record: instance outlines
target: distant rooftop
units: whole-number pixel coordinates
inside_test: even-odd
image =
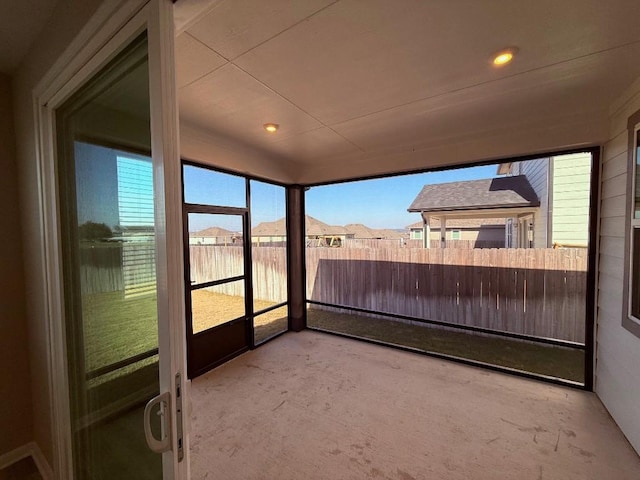
[[[425,185],[409,207],[408,212],[451,211],[486,209],[528,207],[534,207],[539,206],[539,200],[535,192],[524,175],[506,177],[446,183],[442,184]]]
[[[401,232],[389,229],[374,229],[362,224],[347,224],[344,228],[350,233],[354,235],[354,238],[361,239],[399,239],[403,236]]]
[[[320,221],[313,217],[306,215],[305,217],[306,233],[307,236],[320,236],[343,235],[348,234],[345,228],[341,226],[332,226]],[[285,218],[282,218],[275,221],[269,222],[263,222],[255,226],[251,231],[251,236],[286,236],[286,229]]]
[[[223,237],[237,235],[237,233],[227,230],[223,228],[213,226],[215,227],[211,227],[195,232],[190,232],[189,236],[196,237]]]
[[[399,239],[404,235],[400,232],[389,229],[374,229],[362,224],[349,224],[345,226],[337,226],[329,225],[313,217],[305,215],[306,233],[307,236],[324,236],[351,235],[355,238],[366,239]],[[286,236],[286,232],[285,217],[275,221],[269,222],[263,222],[255,226],[251,231],[252,237],[263,236]]]

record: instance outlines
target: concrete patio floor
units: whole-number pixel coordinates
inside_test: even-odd
[[[636,480],[640,477],[640,459],[594,394],[494,372],[316,332],[304,331],[283,336],[192,381],[191,475],[195,479],[296,479],[439,479],[504,479],[533,480],[553,479]]]

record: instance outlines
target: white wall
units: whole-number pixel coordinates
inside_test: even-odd
[[[636,450],[640,453],[640,340],[621,326],[623,310],[624,241],[626,217],[626,194],[628,141],[627,122],[629,116],[640,109],[640,78],[612,108],[610,139],[604,146],[601,182],[599,263],[598,276],[596,362],[596,392]]]
[[[591,170],[591,156],[588,152],[558,156],[552,158],[552,206],[551,210],[552,226],[552,233],[551,244],[558,243],[562,244],[587,246],[589,231],[590,174]]]
[[[247,145],[241,144],[236,140],[209,132],[204,131],[185,122],[180,121],[180,142],[182,158],[214,167],[227,169],[242,174],[246,174],[283,182],[292,182],[291,174],[295,169],[294,165],[272,157],[268,157],[265,153]]]
[[[548,183],[549,158],[543,158],[518,163],[518,173],[526,176],[537,195],[540,201],[540,206],[534,215],[534,248],[545,248],[548,246],[547,229],[548,205]]]
[[[19,207],[13,121],[11,102],[10,78],[0,73],[0,164],[1,168],[0,181],[0,217],[2,221],[2,247],[0,251],[0,366],[0,441],[0,456],[26,444],[33,439],[31,397],[27,325],[25,310],[25,287],[22,262],[23,254],[20,231]]]
[[[12,79],[14,98],[14,108],[19,176],[23,250],[30,253],[25,256],[25,265],[27,308],[27,319],[29,331],[29,354],[31,370],[31,382],[33,405],[33,436],[49,463],[53,465],[53,432],[51,422],[49,379],[47,371],[48,339],[45,318],[45,296],[46,286],[43,274],[41,207],[38,196],[38,171],[36,159],[35,131],[33,119],[32,90],[76,35],[102,2],[98,0],[59,0],[52,17],[31,47],[29,54]]]

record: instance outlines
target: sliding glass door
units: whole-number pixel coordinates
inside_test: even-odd
[[[56,111],[56,116],[61,214],[63,267],[69,388],[75,477],[98,479],[119,478],[162,479],[162,456],[147,448],[143,427],[144,404],[159,392],[154,196],[150,138],[147,43],[146,35],[142,35]]]
[[[182,271],[182,263],[170,251],[181,251],[180,204],[176,112],[172,110],[174,90],[167,42],[160,42],[161,15],[170,15],[170,6],[158,1],[149,3],[101,49],[88,55],[84,70],[68,78],[42,107],[45,135],[51,135],[55,173],[54,197],[55,213],[48,211],[53,225],[58,225],[57,245],[51,248],[54,259],[52,277],[60,280],[60,327],[53,325],[55,340],[54,356],[62,371],[54,371],[54,398],[63,413],[59,414],[58,476],[77,479],[170,479],[183,477],[185,448],[182,427],[183,353],[182,304],[182,284],[171,272]]]

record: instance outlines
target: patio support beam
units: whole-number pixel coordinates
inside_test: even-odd
[[[288,272],[289,324],[289,330],[298,331],[305,329],[307,325],[306,313],[305,244],[304,187],[297,185],[287,186],[287,238],[288,262],[287,266]]]
[[[423,214],[423,247],[429,249],[430,247],[430,217],[428,216],[424,216]]]
[[[446,216],[442,216],[441,218],[440,216],[440,239],[441,245],[440,243],[441,248],[446,248]]]

